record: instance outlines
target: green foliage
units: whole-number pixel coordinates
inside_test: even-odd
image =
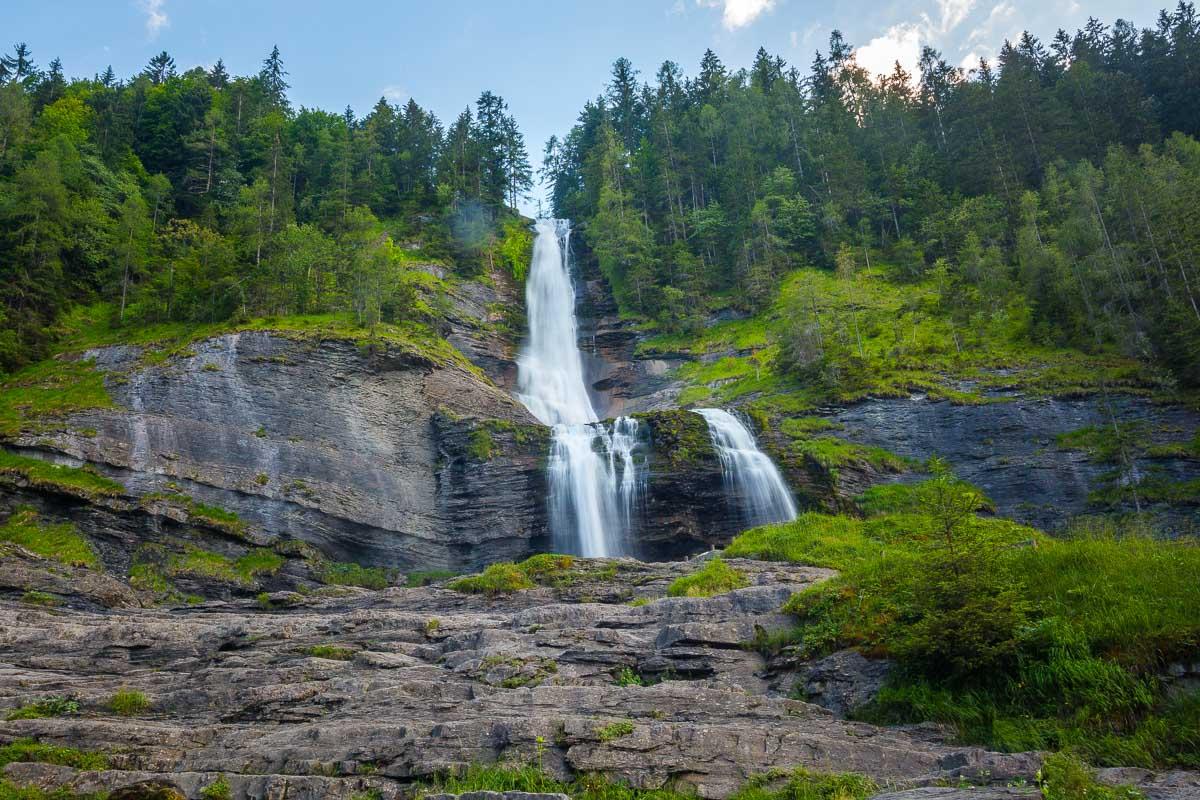
[[[149,493],[140,497],[140,502],[145,506],[155,503],[162,502],[185,510],[191,519],[199,523],[204,524],[238,537],[246,537],[249,526],[235,513],[219,507],[200,503],[188,495],[174,491]]]
[[[108,757],[101,753],[94,753],[41,743],[33,739],[21,738],[0,747],[0,769],[11,763],[29,762],[71,767],[82,770],[100,770],[107,769],[109,765]]]
[[[59,596],[46,592],[34,590],[23,592],[21,602],[28,605],[47,607],[55,607],[63,605],[63,600]]]
[[[356,563],[340,562],[321,562],[314,567],[316,577],[323,583],[331,585],[354,586],[362,588],[380,590],[391,586],[395,577],[393,571],[380,567],[365,567]]]
[[[596,729],[596,734],[601,743],[606,743],[622,737],[630,735],[635,731],[635,727],[632,721],[626,720],[621,720],[609,724]]]
[[[39,432],[61,424],[61,419],[68,414],[85,409],[110,407],[113,402],[105,387],[102,373],[96,370],[91,361],[52,360],[28,367],[14,374],[0,386],[0,436],[12,437],[23,431]]]
[[[530,579],[539,584],[556,584],[565,580],[574,565],[575,561],[572,556],[547,553],[534,555],[517,565]]]
[[[94,548],[87,538],[80,534],[72,523],[46,524],[40,520],[36,511],[29,507],[17,507],[0,529],[0,540],[18,545],[40,556],[73,566],[95,568],[101,564]]]
[[[236,560],[233,565],[234,571],[244,579],[248,580],[261,575],[272,575],[278,572],[285,564],[285,560],[282,556],[267,548],[255,548]]]
[[[526,222],[519,218],[506,221],[502,227],[502,236],[499,246],[499,253],[501,261],[513,278],[519,282],[523,282],[532,259],[533,241],[533,234]]]
[[[722,558],[710,558],[700,570],[676,579],[668,586],[668,595],[674,597],[708,597],[729,592],[747,586],[748,581],[742,572],[730,566]]]
[[[490,565],[480,574],[457,579],[448,585],[451,590],[471,594],[484,594],[492,597],[532,588],[536,585],[520,566],[507,562],[503,562]]]
[[[79,468],[55,464],[36,458],[28,457],[5,451],[0,451],[0,475],[18,478],[34,486],[92,499],[124,495],[125,487],[89,468]]]
[[[640,686],[644,685],[644,681],[640,675],[628,666],[622,666],[616,673],[615,681],[616,685],[624,687],[633,686]]]
[[[855,773],[820,773],[800,768],[790,772],[779,771],[753,777],[744,786],[731,796],[731,800],[864,800],[878,792],[880,787],[866,776]]]
[[[405,575],[405,586],[409,588],[416,588],[433,584],[457,577],[458,573],[451,570],[422,570],[410,572]]]
[[[7,713],[4,718],[7,721],[65,716],[78,713],[79,705],[77,701],[71,699],[59,697],[51,697],[42,699],[22,706]]]
[[[232,796],[232,791],[230,783],[223,774],[217,780],[200,790],[200,794],[201,800],[231,800]]]
[[[5,779],[0,779],[0,800],[106,800],[108,793],[75,793],[64,787],[49,790],[31,785],[19,785]]]
[[[108,703],[110,709],[115,713],[121,716],[131,717],[146,713],[150,708],[150,702],[144,693],[135,690],[121,689],[112,695]]]
[[[473,460],[483,462],[491,459],[496,447],[490,431],[484,427],[479,427],[470,432],[467,455]]]
[[[332,660],[347,661],[352,660],[356,652],[352,649],[334,645],[325,644],[308,647],[303,652],[307,655],[312,657]]]
[[[1193,588],[1200,569],[1200,548],[1190,541],[1167,542],[1134,535],[1115,537],[1095,528],[1069,539],[1047,539],[1012,523],[973,516],[983,501],[978,492],[943,473],[921,485],[870,491],[859,502],[876,515],[862,520],[806,514],[794,523],[750,530],[733,541],[729,553],[835,566],[842,574],[793,596],[785,606],[803,625],[785,637],[813,655],[852,646],[871,656],[889,656],[898,662],[899,670],[873,703],[857,712],[865,720],[888,723],[934,720],[952,725],[962,740],[1005,750],[1049,750],[1069,748],[1097,763],[1187,767],[1196,763],[1198,695],[1168,700],[1152,675],[1165,663],[1193,657],[1200,642],[1200,597]]]
[[[1047,756],[1038,775],[1038,786],[1046,800],[1142,800],[1142,793],[1131,787],[1117,787],[1104,785],[1096,781],[1094,774],[1088,766],[1076,758],[1064,753],[1055,753]]]

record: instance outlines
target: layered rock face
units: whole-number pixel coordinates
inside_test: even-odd
[[[875,399],[833,412],[832,419],[844,427],[839,435],[921,461],[935,455],[947,459],[958,476],[982,488],[993,501],[998,514],[1049,530],[1057,529],[1073,516],[1096,510],[1089,503],[1090,494],[1102,487],[1120,465],[1092,461],[1085,452],[1058,447],[1058,437],[1091,426],[1106,432],[1115,426],[1139,426],[1139,435],[1152,444],[1180,438],[1200,429],[1200,414],[1179,407],[1159,406],[1135,397],[1066,399],[1034,398],[1011,394],[994,403],[962,406],[918,397],[907,399]],[[1127,468],[1133,478],[1161,477],[1174,482],[1200,479],[1200,459],[1168,456],[1136,459]],[[1185,506],[1158,509],[1166,527],[1193,534],[1200,525],[1200,511]]]
[[[194,345],[190,353],[156,366],[140,364],[141,351],[130,347],[104,348],[87,354],[105,374],[115,406],[75,414],[61,432],[17,440],[33,453],[99,464],[136,495],[171,490],[234,512],[266,534],[306,540],[334,559],[402,567],[468,568],[529,551],[531,541],[545,535],[540,453],[533,450],[498,452],[486,470],[456,471],[466,443],[447,426],[434,426],[433,416],[483,418],[533,426],[532,417],[504,392],[460,366],[433,364],[407,353],[365,352],[350,341],[295,339],[262,331],[223,335]]]
[[[109,754],[109,770],[89,772],[27,764],[9,765],[10,779],[88,790],[110,789],[154,777],[177,784],[191,796],[224,773],[236,797],[344,798],[374,788],[386,798],[404,796],[414,781],[475,762],[540,763],[561,778],[592,771],[648,788],[674,781],[706,798],[725,798],[750,777],[775,767],[862,772],[896,788],[967,779],[998,783],[1031,778],[1039,765],[1035,755],[1004,755],[948,744],[937,728],[883,729],[845,720],[772,689],[760,655],[743,644],[788,622],[777,610],[788,595],[829,574],[828,570],[732,560],[753,585],[713,598],[664,598],[669,580],[699,568],[703,562],[648,564],[627,560],[577,562],[558,589],[541,588],[490,599],[458,593],[439,586],[381,591],[345,590],[334,596],[272,594],[269,609],[252,600],[171,609],[43,610],[0,601],[0,657],[5,663],[0,705],[11,708],[48,696],[75,697],[81,711],[71,716],[13,721],[0,727],[0,743],[24,737]],[[117,716],[106,704],[121,689],[143,692],[150,706],[131,716]]]

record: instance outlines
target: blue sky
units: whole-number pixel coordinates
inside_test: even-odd
[[[711,47],[732,69],[749,65],[759,45],[805,68],[837,27],[858,50],[860,62],[883,72],[895,59],[914,64],[920,45],[932,44],[956,64],[992,55],[1004,39],[1027,28],[1047,40],[1059,26],[1073,31],[1091,14],[1108,23],[1121,16],[1144,26],[1153,25],[1160,3],[1129,0],[991,0],[891,0],[877,4],[862,0],[606,0],[599,2],[492,0],[471,3],[463,0],[369,2],[297,0],[5,0],[4,37],[29,43],[40,67],[58,55],[68,75],[92,75],[110,63],[122,78],[138,71],[152,55],[166,48],[182,68],[212,63],[220,56],[234,74],[254,73],[273,44],[279,44],[288,69],[293,103],[337,111],[349,104],[361,115],[382,95],[403,103],[411,96],[448,122],[485,87],[504,96],[525,132],[532,156],[538,156],[546,137],[567,130],[585,99],[600,92],[614,58],[628,56],[649,80],[664,59],[676,60],[692,75],[705,48]]]

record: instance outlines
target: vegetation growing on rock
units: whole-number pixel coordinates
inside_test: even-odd
[[[10,542],[38,555],[73,566],[86,567],[95,567],[99,565],[99,558],[92,544],[70,523],[48,524],[41,521],[35,509],[18,507],[0,528],[0,542]]]
[[[675,597],[708,597],[748,586],[748,581],[742,572],[726,563],[722,558],[715,557],[706,561],[703,567],[695,572],[676,579],[668,588],[668,595]]]
[[[19,478],[33,486],[62,492],[90,499],[125,495],[125,488],[119,483],[100,474],[91,467],[74,467],[56,464],[40,459],[0,450],[0,477]]]

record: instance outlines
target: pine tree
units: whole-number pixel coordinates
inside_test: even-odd
[[[228,87],[230,78],[222,59],[219,58],[207,74],[209,85],[216,89],[224,89]]]
[[[32,61],[31,51],[23,41],[15,45],[13,55],[0,57],[0,69],[3,69],[3,79],[21,82],[37,76],[39,70]]]
[[[166,51],[162,51],[158,55],[154,56],[143,70],[141,74],[149,79],[152,84],[159,85],[176,76],[176,65],[174,60]]]
[[[279,49],[276,44],[264,62],[258,77],[259,81],[268,100],[273,106],[285,111],[290,111],[290,105],[285,93],[290,86],[285,80],[287,73],[284,69]]]

